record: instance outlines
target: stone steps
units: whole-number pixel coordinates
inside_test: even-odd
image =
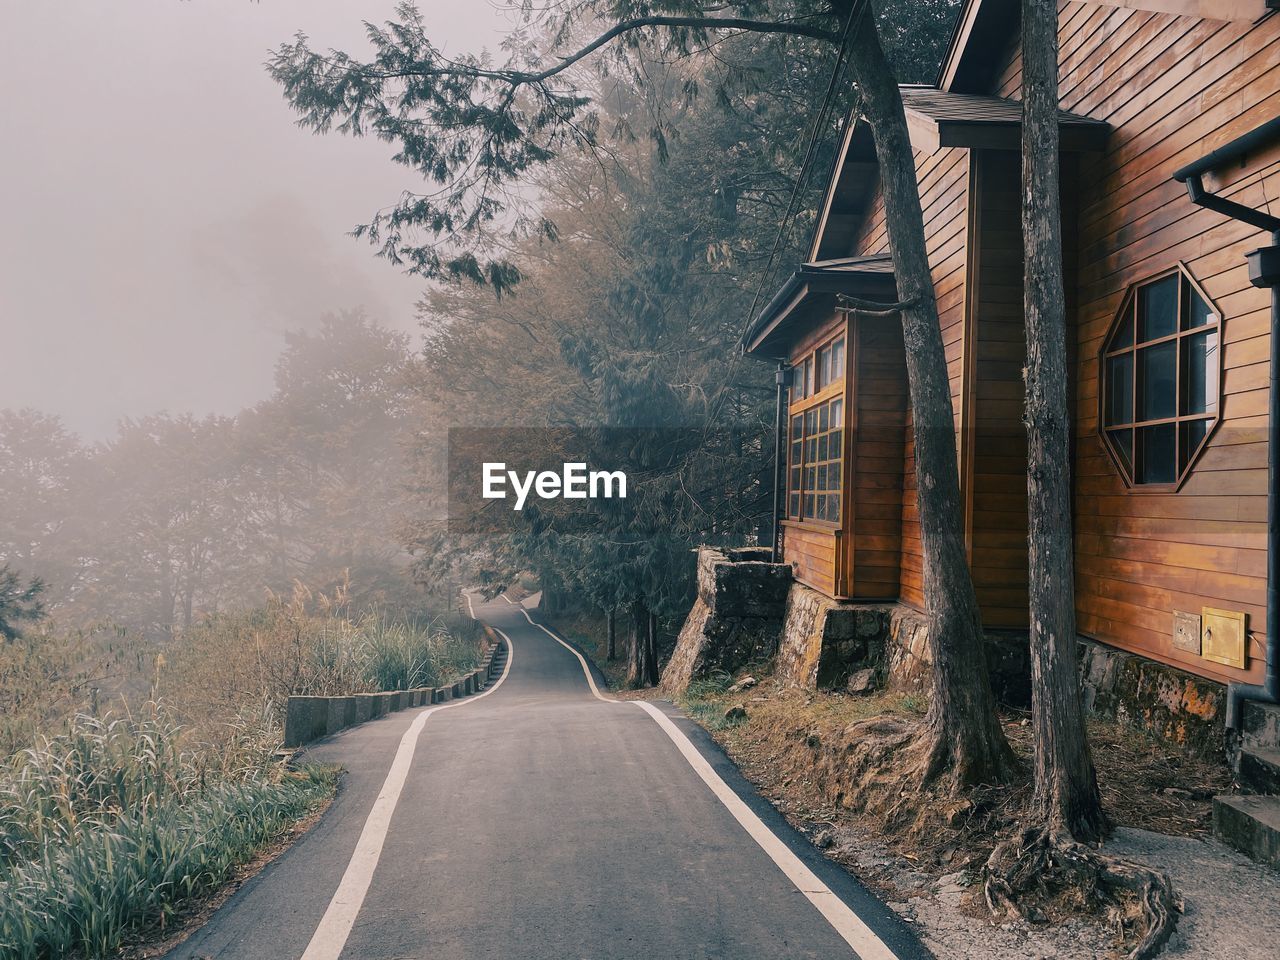
[[[1231,846],[1257,861],[1280,869],[1280,797],[1263,795],[1224,795],[1215,797],[1213,805],[1214,834]]]
[[[1259,794],[1280,795],[1280,750],[1251,746],[1242,748],[1240,755],[1238,776],[1242,788],[1251,792]]]
[[[1213,807],[1214,832],[1219,839],[1257,861],[1280,869],[1280,705],[1246,701],[1242,709],[1237,775],[1242,794],[1223,795],[1214,798]]]
[[[1246,701],[1243,706],[1240,731],[1242,743],[1246,746],[1260,747],[1280,750],[1280,705],[1262,703],[1255,701]]]

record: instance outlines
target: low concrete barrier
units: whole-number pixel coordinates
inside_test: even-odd
[[[343,696],[289,696],[286,706],[284,742],[285,747],[297,747],[340,731],[399,710],[444,703],[479,692],[489,685],[497,671],[497,657],[500,647],[496,636],[486,626],[486,632],[494,642],[487,644],[482,655],[481,666],[448,686],[439,688],[423,687],[408,690],[365,693]]]

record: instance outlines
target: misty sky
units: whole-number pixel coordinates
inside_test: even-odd
[[[231,413],[266,396],[284,330],[311,325],[325,312],[360,307],[389,325],[413,332],[413,303],[424,285],[373,256],[372,248],[345,233],[416,183],[410,170],[390,162],[390,145],[303,132],[262,66],[269,49],[304,30],[315,46],[365,50],[361,20],[383,21],[394,9],[394,0],[0,0],[0,84],[5,91],[0,148],[0,408],[30,406],[62,415],[69,426],[92,440],[109,436],[118,418],[157,412]],[[490,0],[419,0],[438,44],[454,53],[496,48],[509,21]]]

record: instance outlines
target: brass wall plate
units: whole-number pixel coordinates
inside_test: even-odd
[[[1184,611],[1174,611],[1173,618],[1173,646],[1178,649],[1200,656],[1202,648],[1201,638],[1202,634],[1200,615]]]
[[[1247,666],[1246,651],[1246,613],[1203,607],[1202,612],[1202,658],[1244,670]]]

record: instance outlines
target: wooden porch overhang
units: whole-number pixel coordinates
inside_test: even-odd
[[[887,253],[806,263],[788,278],[757,317],[743,339],[742,346],[745,353],[767,359],[786,360],[793,344],[809,325],[804,321],[831,315],[835,308],[837,294],[844,294],[887,303],[896,301],[896,286],[891,258]]]
[[[987,95],[948,92],[932,86],[903,86],[901,90],[912,144],[918,151],[931,152],[947,147],[1018,150],[1021,144],[1022,105],[1020,101]],[[1099,151],[1104,147],[1109,128],[1107,122],[1059,110],[1060,147],[1065,152]]]

